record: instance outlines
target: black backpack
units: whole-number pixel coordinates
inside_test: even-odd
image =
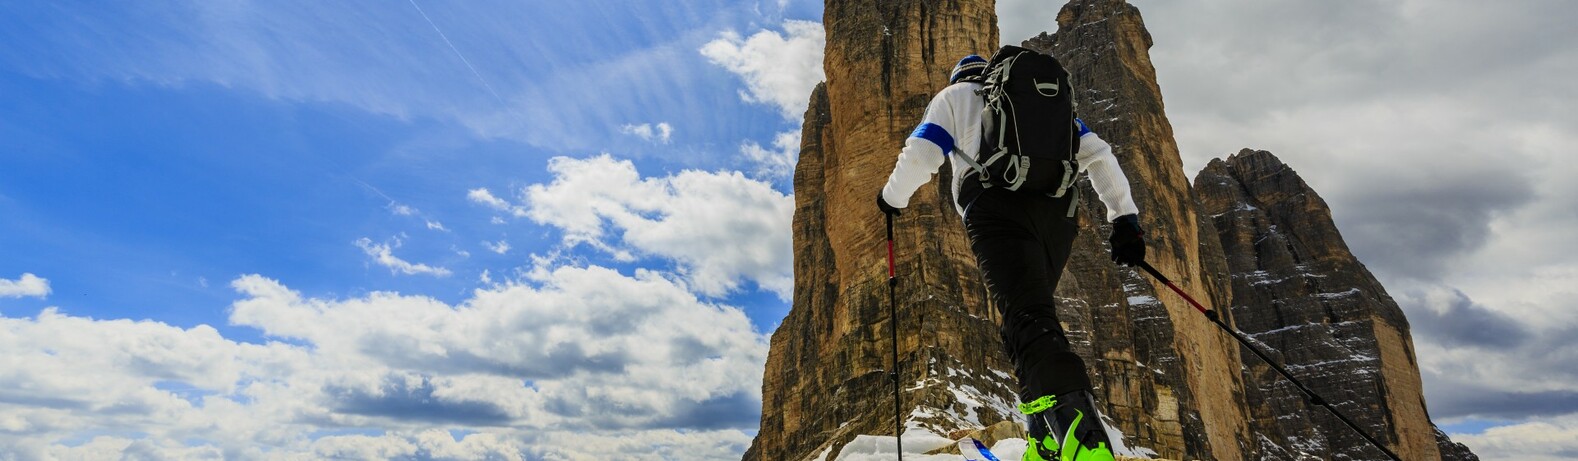
[[[1077,178],[1078,168],[1076,156],[1079,146],[1069,74],[1055,58],[1032,50],[1014,46],[1003,46],[991,59],[982,81],[984,87],[976,92],[987,99],[982,114],[981,141],[976,160],[960,155],[976,173],[983,188],[1002,187],[1009,190],[1042,193],[1061,198]]]

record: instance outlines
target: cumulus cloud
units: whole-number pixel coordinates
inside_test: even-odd
[[[393,255],[392,250],[402,245],[402,241],[398,238],[393,239],[392,243],[374,243],[369,239],[364,237],[352,243],[362,249],[367,256],[372,257],[377,264],[388,268],[393,272],[409,275],[429,275],[444,277],[451,275],[451,271],[445,268],[430,266],[425,264],[409,262]]]
[[[367,399],[406,395],[443,397],[457,418],[541,415],[537,423],[568,425],[651,425],[685,409],[683,397],[699,404],[745,392],[753,362],[761,359],[766,347],[739,310],[701,303],[682,286],[649,271],[638,271],[632,278],[601,267],[574,268],[560,267],[536,275],[540,287],[513,285],[478,291],[468,302],[454,307],[428,298],[375,293],[364,299],[340,302],[307,299],[272,280],[252,275],[235,281],[235,286],[249,298],[233,305],[232,323],[259,328],[270,336],[297,339],[323,349],[344,353],[349,363],[385,364],[390,370],[334,383],[331,394],[345,397],[333,405],[340,408],[385,408],[389,405],[355,405]],[[379,415],[399,419],[402,413]]]
[[[791,177],[798,158],[801,141],[801,132],[797,129],[776,134],[771,148],[766,148],[753,141],[746,141],[741,147],[742,154],[753,168],[759,177],[781,179]]]
[[[485,241],[481,244],[488,250],[498,254],[506,254],[511,249],[511,245],[507,241],[501,240],[497,242],[489,242]]]
[[[1529,338],[1532,330],[1526,328],[1519,322],[1507,315],[1476,303],[1459,290],[1442,287],[1420,293],[1412,293],[1399,296],[1403,303],[1426,307],[1409,310],[1409,321],[1415,333],[1428,337],[1442,345],[1494,348],[1509,348],[1524,344]]]
[[[36,318],[0,318],[0,406],[0,458],[124,457],[139,454],[165,458],[414,457],[426,459],[576,459],[612,456],[618,447],[589,445],[589,441],[623,439],[635,459],[657,459],[695,449],[713,459],[736,455],[744,449],[755,421],[696,419],[723,405],[730,415],[754,415],[760,405],[760,363],[765,360],[766,340],[737,308],[701,302],[682,285],[651,271],[628,275],[594,266],[548,268],[526,281],[479,290],[459,304],[384,292],[336,301],[306,297],[275,280],[256,275],[239,277],[231,285],[243,295],[230,309],[230,323],[261,330],[269,342],[257,345],[231,340],[209,326],[182,328],[152,321],[96,320],[47,309]]]
[[[1415,343],[1425,390],[1433,415],[1440,417],[1489,417],[1518,420],[1520,416],[1578,414],[1578,367],[1578,344],[1571,340],[1578,332],[1578,327],[1558,324],[1536,327],[1509,318],[1505,315],[1481,306],[1466,298],[1454,296],[1436,299],[1447,306],[1420,305],[1423,301],[1405,294],[1398,301],[1409,313],[1411,322],[1417,325]]]
[[[647,141],[663,144],[667,144],[670,140],[672,132],[672,128],[667,122],[661,122],[656,124],[644,123],[638,125],[630,124],[623,125],[619,130],[625,134],[630,134]]]
[[[1302,108],[1254,122],[1238,137],[1244,145],[1279,144],[1277,153],[1330,202],[1334,218],[1354,252],[1384,279],[1406,278],[1439,281],[1493,242],[1495,222],[1517,215],[1541,196],[1538,172],[1524,167],[1534,160],[1525,152],[1502,150],[1507,132],[1501,121],[1477,120],[1475,110],[1450,97],[1380,98],[1336,106]],[[1398,124],[1391,121],[1435,119],[1434,125]],[[1343,139],[1332,139],[1339,132]]]
[[[693,289],[710,296],[722,296],[738,288],[742,281],[750,281],[787,299],[792,288],[790,224],[793,206],[792,197],[774,190],[770,184],[748,178],[738,172],[707,172],[688,170],[662,178],[643,178],[632,163],[605,154],[585,159],[558,157],[551,160],[548,169],[554,176],[552,183],[531,185],[525,191],[527,215],[536,222],[560,228],[568,245],[584,243],[615,252],[627,248],[639,254],[676,260],[681,273]]]
[[[825,36],[822,25],[811,21],[789,20],[783,23],[784,33],[763,29],[748,37],[743,37],[737,32],[729,31],[703,46],[700,51],[708,60],[745,80],[747,89],[741,92],[741,98],[749,102],[763,103],[776,106],[787,119],[796,120],[803,116],[808,104],[810,94],[817,83],[825,79],[822,65]]]
[[[270,381],[259,372],[296,370],[292,362],[303,355],[283,345],[244,345],[224,339],[208,325],[184,329],[150,321],[100,320],[65,315],[48,308],[33,319],[0,317],[0,347],[9,352],[0,358],[0,444],[0,458],[33,459],[51,453],[64,437],[86,428],[120,427],[120,432],[143,431],[154,441],[138,444],[128,440],[103,439],[76,448],[85,451],[131,452],[169,449],[174,429],[196,436],[209,435],[201,424],[223,425],[237,430],[256,429],[251,418],[233,410],[235,405],[208,397],[226,393],[242,399],[240,384],[247,380]],[[191,420],[195,406],[206,404],[209,416],[201,422]],[[194,392],[172,392],[167,384],[175,381]]]
[[[1571,460],[1578,456],[1578,418],[1572,417],[1546,418],[1487,429],[1481,433],[1473,434],[1457,433],[1449,434],[1453,440],[1467,445],[1485,461],[1554,461]]]
[[[1193,5],[1138,0],[1156,44],[1151,53],[1188,172],[1196,171],[1210,159],[1248,147],[1272,150],[1293,166],[1332,203],[1334,216],[1355,251],[1385,280],[1407,277],[1444,282],[1500,239],[1532,241],[1542,228],[1578,225],[1578,215],[1550,211],[1578,208],[1568,180],[1578,169],[1559,146],[1578,141],[1578,110],[1550,103],[1552,96],[1578,97],[1578,82],[1547,77],[1578,71],[1578,36],[1557,25],[1564,12],[1578,15],[1578,5],[1553,0],[1514,9],[1465,0],[1364,4],[1319,2],[1231,0]],[[1546,220],[1536,227],[1512,224],[1526,218]],[[1460,61],[1470,55],[1478,64],[1464,68]]]
[[[1544,460],[1571,459],[1577,452],[1569,442],[1578,426],[1578,341],[1578,327],[1560,317],[1526,319],[1514,317],[1468,297],[1464,292],[1442,285],[1393,289],[1394,297],[1409,315],[1425,394],[1431,416],[1439,424],[1450,426],[1467,420],[1491,427],[1478,433],[1451,433],[1452,440],[1463,443],[1486,460]]]
[[[16,280],[0,279],[0,297],[10,297],[14,298],[29,297],[45,298],[51,291],[49,281],[30,273],[24,273]]]

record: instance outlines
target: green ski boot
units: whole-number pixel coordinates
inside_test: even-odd
[[[1095,411],[1093,396],[1087,391],[1076,391],[1057,396],[1046,396],[1020,405],[1019,410],[1029,418],[1029,444],[1022,458],[1023,461],[1114,461],[1108,437]]]

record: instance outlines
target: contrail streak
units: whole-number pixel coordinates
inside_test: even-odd
[[[513,115],[513,111],[510,111],[510,106],[469,61],[442,31],[420,7],[415,0],[408,0],[411,4],[436,32],[444,42],[448,46],[479,81],[504,107],[508,111]]]

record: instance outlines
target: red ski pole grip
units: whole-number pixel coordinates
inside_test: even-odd
[[[896,278],[896,267],[893,249],[893,240],[887,240],[887,257],[889,278]]]

